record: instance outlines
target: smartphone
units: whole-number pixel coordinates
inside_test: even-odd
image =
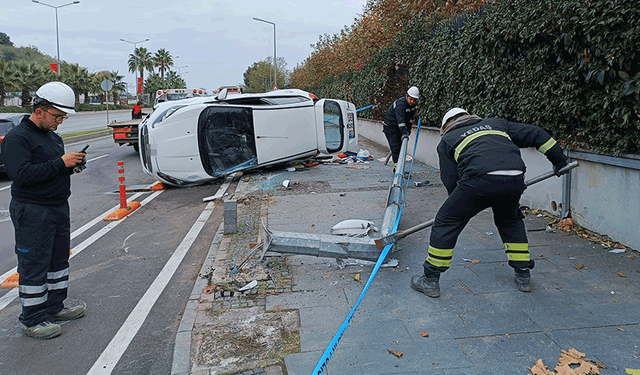
[[[86,153],[86,151],[90,145],[88,144],[80,151],[78,152],[81,153]]]

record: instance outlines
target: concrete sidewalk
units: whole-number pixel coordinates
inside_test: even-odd
[[[467,375],[526,374],[539,358],[552,370],[563,350],[576,349],[601,366],[600,374],[625,374],[625,368],[640,370],[640,262],[637,252],[611,253],[611,249],[569,232],[545,230],[550,220],[530,214],[525,217],[532,257],[537,263],[532,273],[534,290],[531,294],[518,292],[490,211],[485,211],[472,220],[459,238],[451,269],[441,276],[441,297],[433,300],[411,289],[410,276],[420,274],[427,252],[429,229],[404,238],[389,257],[400,260],[397,268],[381,268],[330,359],[325,374],[426,374]],[[268,276],[253,293],[204,288],[193,327],[191,346],[191,374],[310,374],[360,294],[373,267],[352,262],[341,268],[331,259],[297,255],[285,256],[266,256],[264,269]],[[277,169],[246,177],[238,185],[238,234],[224,236],[216,251],[217,269],[224,273],[243,258],[259,240],[260,216],[271,230],[329,234],[332,226],[345,219],[366,219],[380,227],[393,168],[377,160],[386,156],[387,150],[363,139],[361,147],[370,151],[375,159],[366,164],[319,166],[293,172]],[[447,195],[435,169],[416,162],[399,226],[400,230],[433,218]],[[235,321],[249,322],[269,313],[278,315],[280,338],[245,347],[245,352],[238,351],[239,345],[214,346],[226,340]],[[255,354],[289,341],[299,333],[299,346],[284,345],[270,361],[254,359]],[[248,338],[260,342],[249,331],[234,342]],[[429,180],[432,184],[415,187],[412,182]],[[283,189],[282,180],[290,180],[291,189]]]

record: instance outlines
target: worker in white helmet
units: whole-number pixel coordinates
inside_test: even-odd
[[[407,91],[406,95],[394,101],[388,109],[383,119],[383,132],[388,141],[391,152],[394,165],[394,173],[398,160],[403,138],[408,138],[410,134],[412,125],[412,121],[415,115],[417,102],[419,98],[419,89],[413,85]]]
[[[40,339],[48,339],[61,335],[61,326],[54,322],[77,319],[84,316],[86,305],[83,301],[64,302],[67,297],[69,274],[70,224],[68,199],[70,195],[70,175],[74,173],[74,167],[84,163],[85,153],[65,152],[62,138],[54,132],[69,114],[74,114],[75,96],[73,90],[63,82],[50,82],[37,89],[32,114],[6,135],[2,144],[2,152],[7,174],[12,181],[10,212],[15,231],[15,251],[17,255],[19,279],[19,293],[22,309],[18,322],[25,335]]]
[[[413,276],[411,280],[412,288],[433,298],[440,297],[439,279],[441,274],[450,268],[456,240],[470,219],[485,209],[492,208],[495,223],[504,246],[509,265],[514,269],[516,287],[523,292],[533,291],[530,272],[534,265],[529,253],[527,237],[519,204],[520,198],[526,187],[524,180],[525,165],[521,157],[519,148],[534,147],[552,163],[557,176],[568,172],[560,170],[567,165],[568,160],[559,144],[543,129],[533,125],[511,122],[498,118],[483,119],[460,108],[453,108],[444,115],[440,132],[443,137],[437,148],[439,159],[441,179],[449,194],[448,198],[439,209],[431,230],[427,258],[423,264],[424,274]]]

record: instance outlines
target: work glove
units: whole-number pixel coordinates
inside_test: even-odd
[[[564,171],[559,171],[568,165],[566,156],[560,161],[553,165],[553,167],[555,175],[559,177],[560,176],[569,172],[571,170],[569,169],[568,169]]]
[[[401,140],[408,139],[410,134],[406,127],[399,127],[401,135]]]

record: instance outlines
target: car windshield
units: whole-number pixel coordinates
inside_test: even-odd
[[[253,114],[251,108],[230,107],[226,106],[210,106],[201,113],[198,123],[198,138],[201,160],[206,172],[213,177],[257,165],[256,151],[253,122]]]
[[[4,135],[5,134],[10,130],[11,130],[13,126],[13,122],[12,122],[9,120],[0,119],[0,135]]]

